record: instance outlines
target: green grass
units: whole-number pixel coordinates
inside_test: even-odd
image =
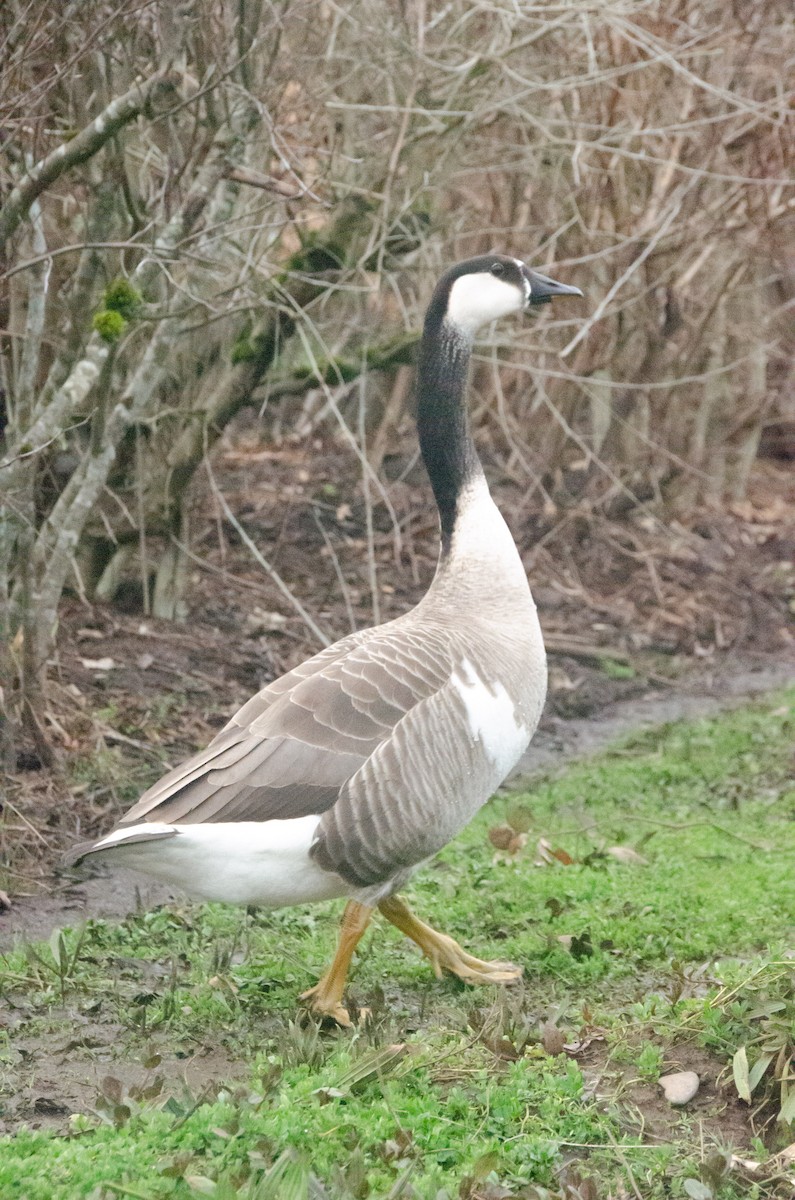
[[[217,905],[181,906],[138,914],[117,925],[97,921],[0,960],[0,988],[17,1025],[0,1044],[0,1118],[35,1071],[30,1045],[59,1047],[50,1075],[65,1061],[99,1081],[64,1136],[23,1128],[0,1144],[1,1200],[105,1200],[111,1196],[192,1197],[428,1197],[562,1196],[584,1176],[594,1180],[595,1196],[726,1197],[788,1195],[772,1152],[795,1139],[789,1108],[795,1108],[785,1064],[795,1041],[794,933],[795,799],[792,771],[795,690],[718,719],[665,727],[538,783],[525,795],[499,798],[412,884],[410,901],[422,915],[480,955],[517,961],[526,969],[521,989],[472,991],[452,980],[437,981],[409,943],[378,922],[362,943],[349,992],[355,1004],[371,1006],[373,1017],[353,1034],[300,1026],[295,997],[315,980],[333,951],[337,905],[252,914]],[[659,1075],[694,1063],[705,1084],[692,1108],[674,1111],[660,1098]],[[235,1084],[181,1084],[181,1068],[210,1052]],[[527,841],[515,858],[496,853],[487,832],[507,820]],[[752,1177],[729,1165],[731,1142],[769,1164]],[[111,1053],[92,1054],[90,1036],[111,1029]],[[539,837],[560,855],[537,866]],[[615,846],[633,849],[646,864],[615,858]],[[738,1101],[735,1080],[753,1091],[750,1105]]]

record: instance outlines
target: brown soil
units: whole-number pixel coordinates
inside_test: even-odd
[[[753,1121],[751,1111],[738,1097],[726,1065],[704,1049],[690,1042],[667,1048],[663,1072],[694,1071],[699,1077],[699,1088],[693,1100],[678,1108],[667,1101],[659,1082],[641,1079],[633,1068],[621,1068],[611,1064],[602,1044],[595,1043],[596,1051],[580,1062],[588,1091],[619,1115],[625,1133],[630,1137],[661,1144],[675,1142],[682,1125],[698,1125],[705,1145],[718,1145],[727,1151],[748,1148],[752,1138],[763,1131]]]
[[[678,1108],[667,1102],[659,1083],[641,1080],[627,1072],[622,1082],[620,1103],[629,1129],[632,1125],[632,1113],[634,1108],[642,1114],[642,1130],[635,1121],[635,1131],[649,1139],[663,1143],[675,1140],[676,1127],[684,1120],[698,1120],[708,1141],[715,1140],[728,1147],[736,1148],[748,1145],[752,1131],[748,1107],[737,1096],[725,1064],[713,1057],[705,1050],[693,1044],[684,1044],[667,1050],[663,1073],[679,1071],[693,1071],[698,1075],[700,1082],[697,1094],[687,1105]]]
[[[52,1019],[65,1018],[77,1025],[72,1036],[66,1035],[62,1026],[58,1034],[14,1034],[5,1065],[14,1082],[13,1094],[3,1094],[0,1112],[0,1134],[13,1133],[22,1125],[32,1129],[68,1133],[71,1113],[107,1112],[107,1099],[117,1082],[124,1102],[135,1104],[136,1094],[157,1087],[159,1098],[187,1097],[190,1106],[203,1094],[214,1099],[221,1086],[232,1086],[249,1075],[249,1064],[226,1052],[221,1045],[200,1045],[174,1053],[160,1046],[156,1067],[147,1067],[141,1060],[140,1045],[125,1047],[130,1033],[118,1025],[96,1021],[71,1011],[67,1014],[52,1012]],[[13,1013],[0,1018],[0,1029],[15,1018]]]

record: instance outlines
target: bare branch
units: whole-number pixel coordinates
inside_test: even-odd
[[[174,72],[166,70],[138,83],[124,95],[113,100],[101,114],[69,141],[62,144],[33,167],[22,181],[12,190],[0,212],[0,246],[4,245],[28,213],[34,201],[67,170],[88,160],[128,123],[136,118],[147,106],[176,88],[179,78]]]
[[[232,512],[225,498],[216,483],[208,459],[207,468],[215,496],[225,516],[257,563],[261,566],[322,646],[330,646],[331,640],[320,628],[271,564],[266,560],[248,534]]]

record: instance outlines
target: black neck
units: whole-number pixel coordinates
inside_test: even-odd
[[[429,311],[420,347],[417,372],[417,418],[420,447],[434,493],[440,516],[443,552],[448,549],[455,522],[458,499],[464,487],[483,472],[470,432],[466,400],[466,388],[471,348],[470,340]]]

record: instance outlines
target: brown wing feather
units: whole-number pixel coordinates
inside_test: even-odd
[[[453,686],[449,667],[443,685],[427,692],[344,785],[335,804],[322,815],[311,853],[322,868],[334,871],[359,888],[386,883],[403,869],[410,869],[438,851],[467,824],[502,780],[501,773],[484,752],[478,735],[472,733],[462,693]],[[474,640],[466,635],[471,629],[451,635],[444,649],[454,667],[466,658],[483,679],[510,679],[513,662],[528,662],[527,676],[539,672],[533,706],[521,711],[529,734],[537,721],[544,692],[544,667],[543,652],[535,662],[519,631],[515,641],[504,632],[495,640],[482,632]]]
[[[468,822],[492,790],[488,777],[488,765],[477,742],[468,735],[465,710],[458,694],[449,686],[432,694],[412,709],[341,790],[337,803],[322,816],[312,854],[323,868],[337,872],[356,886],[365,887],[385,882],[401,869],[413,867],[438,851]]]
[[[402,620],[344,639],[270,685],[242,707],[209,746],[166,775],[143,795],[120,823],[124,827],[143,821],[194,823],[199,822],[286,819],[327,812],[336,803],[342,787],[389,737],[408,711],[439,689],[450,674],[451,662],[445,636],[423,633],[421,662],[411,656],[411,630]]]

